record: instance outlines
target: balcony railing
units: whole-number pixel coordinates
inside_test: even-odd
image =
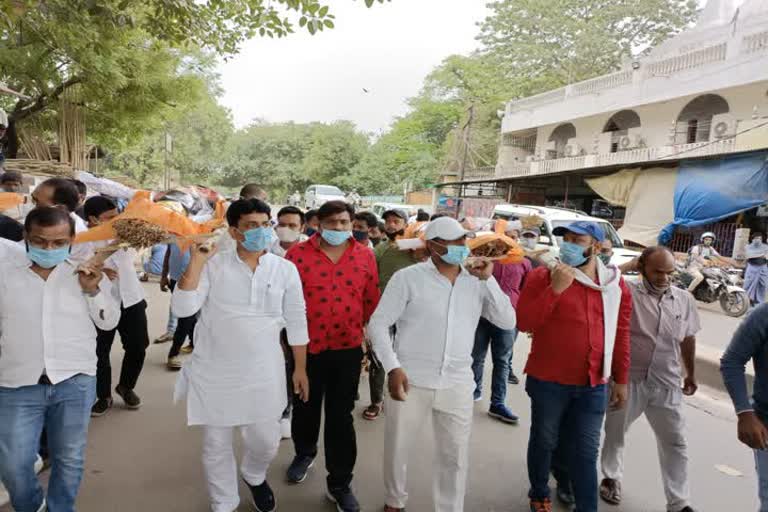
[[[736,147],[736,138],[726,138],[720,140],[687,144],[681,144],[670,147],[674,150],[663,157],[669,159],[703,156],[707,156],[734,152]]]
[[[742,53],[749,54],[764,51],[768,51],[768,30],[743,37],[741,49]]]
[[[633,70],[623,70],[618,72],[577,83],[511,102],[507,106],[508,115],[525,110],[531,110],[546,105],[559,102],[568,98],[598,93],[624,86],[633,82]],[[666,77],[726,60],[728,47],[728,42],[722,42],[717,44],[654,62],[645,60],[641,69],[643,79],[651,79],[657,77]],[[741,41],[741,53],[752,53],[768,49],[768,31],[743,37]]]
[[[572,157],[549,160],[545,160],[537,162],[531,162],[538,164],[538,172],[535,174],[548,174],[560,172],[573,169],[584,168],[585,166],[585,156],[579,156],[577,157]]]
[[[638,148],[624,151],[620,151],[613,153],[600,154],[594,155],[595,161],[595,166],[608,166],[622,164],[628,164],[654,160],[658,152],[658,148],[652,147]]]
[[[711,63],[725,60],[727,49],[727,43],[719,44],[666,59],[650,64],[646,69],[647,76],[651,77],[656,76],[668,76],[680,72],[691,70]]]
[[[509,113],[533,108],[563,100],[566,96],[566,88],[561,88],[525,98],[509,103]]]
[[[627,70],[600,77],[575,84],[571,87],[571,96],[577,96],[587,94],[593,94],[601,91],[618,87],[632,82],[632,77],[633,71]]]
[[[544,175],[588,168],[635,164],[652,162],[732,153],[737,151],[736,138],[727,138],[719,140],[686,144],[681,144],[659,147],[638,148],[614,153],[584,155],[577,157],[562,158],[547,160],[541,160],[524,163],[516,163],[509,166],[497,165],[494,179]]]

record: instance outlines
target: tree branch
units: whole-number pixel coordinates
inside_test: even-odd
[[[24,100],[19,101],[10,116],[11,120],[18,121],[27,118],[34,114],[43,110],[50,105],[51,102],[56,100],[68,88],[79,83],[83,82],[84,78],[81,76],[75,76],[65,81],[57,86],[48,94],[41,94],[33,103],[28,103]]]

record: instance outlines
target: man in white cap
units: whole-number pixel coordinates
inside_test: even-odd
[[[389,397],[385,406],[386,414],[384,461],[384,477],[386,493],[385,512],[403,511],[406,504],[406,477],[408,457],[417,438],[416,432],[428,416],[432,416],[436,451],[434,475],[435,510],[441,512],[461,512],[464,507],[470,433],[473,413],[472,392],[475,386],[472,369],[472,352],[475,328],[481,316],[503,329],[513,329],[516,324],[515,313],[510,302],[493,277],[493,263],[482,259],[464,267],[469,251],[465,243],[467,237],[473,235],[452,218],[443,217],[430,222],[425,231],[425,239],[430,258],[426,261],[400,270],[391,278],[368,328],[375,352],[388,375]],[[394,342],[390,334],[392,324],[396,327]]]

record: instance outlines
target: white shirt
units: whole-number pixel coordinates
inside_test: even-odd
[[[195,333],[195,351],[183,368],[176,386],[176,400],[186,396],[188,425],[232,426],[246,425],[279,418],[286,405],[286,383],[284,355],[280,343],[280,331],[285,326],[290,346],[308,344],[306,309],[299,273],[293,263],[265,252],[254,272],[240,259],[236,251],[215,254],[206,264],[196,291],[182,290],[177,286],[172,298],[172,311],[179,317],[189,317],[200,311]]]
[[[137,257],[136,251],[131,248],[127,248],[118,251],[105,261],[105,267],[118,271],[118,279],[112,284],[116,294],[122,304],[123,308],[128,308],[146,299],[144,290],[139,280],[134,264]]]
[[[93,250],[94,246],[90,243],[86,242],[72,245],[71,249],[70,258],[78,263],[84,262],[90,259],[94,254]],[[70,217],[75,221],[75,234],[87,231],[89,229],[86,223],[83,219],[73,212],[70,212]]]
[[[120,315],[119,305],[110,292],[111,285],[105,276],[99,286],[101,291],[94,298],[83,294],[75,269],[76,264],[69,260],[57,266],[45,281],[30,269],[31,263],[24,253],[15,253],[0,261],[0,374],[0,386],[14,388],[36,384],[44,370],[53,385],[78,374],[96,375],[96,332],[94,324],[105,331],[116,328]]]
[[[395,273],[389,282],[378,306],[369,323],[368,333],[373,343],[373,348],[387,373],[402,366],[412,385],[433,389],[442,389],[472,382],[472,353],[477,325],[481,316],[502,329],[513,329],[516,324],[515,312],[508,297],[503,293],[494,277],[483,282],[463,269],[453,284],[441,274],[431,260],[402,269]],[[396,324],[396,334],[393,347],[389,327]]]
[[[287,252],[287,250],[283,248],[279,239],[274,234],[273,240],[268,250],[271,253],[284,258]],[[306,241],[309,237],[301,233],[297,241],[294,245]]]

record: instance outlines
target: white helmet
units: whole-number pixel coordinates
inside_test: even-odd
[[[0,109],[0,126],[8,127],[8,117],[6,113],[3,109]]]
[[[706,232],[701,235],[700,240],[703,242],[705,238],[710,238],[714,241],[712,242],[716,241],[716,235],[712,232]]]

